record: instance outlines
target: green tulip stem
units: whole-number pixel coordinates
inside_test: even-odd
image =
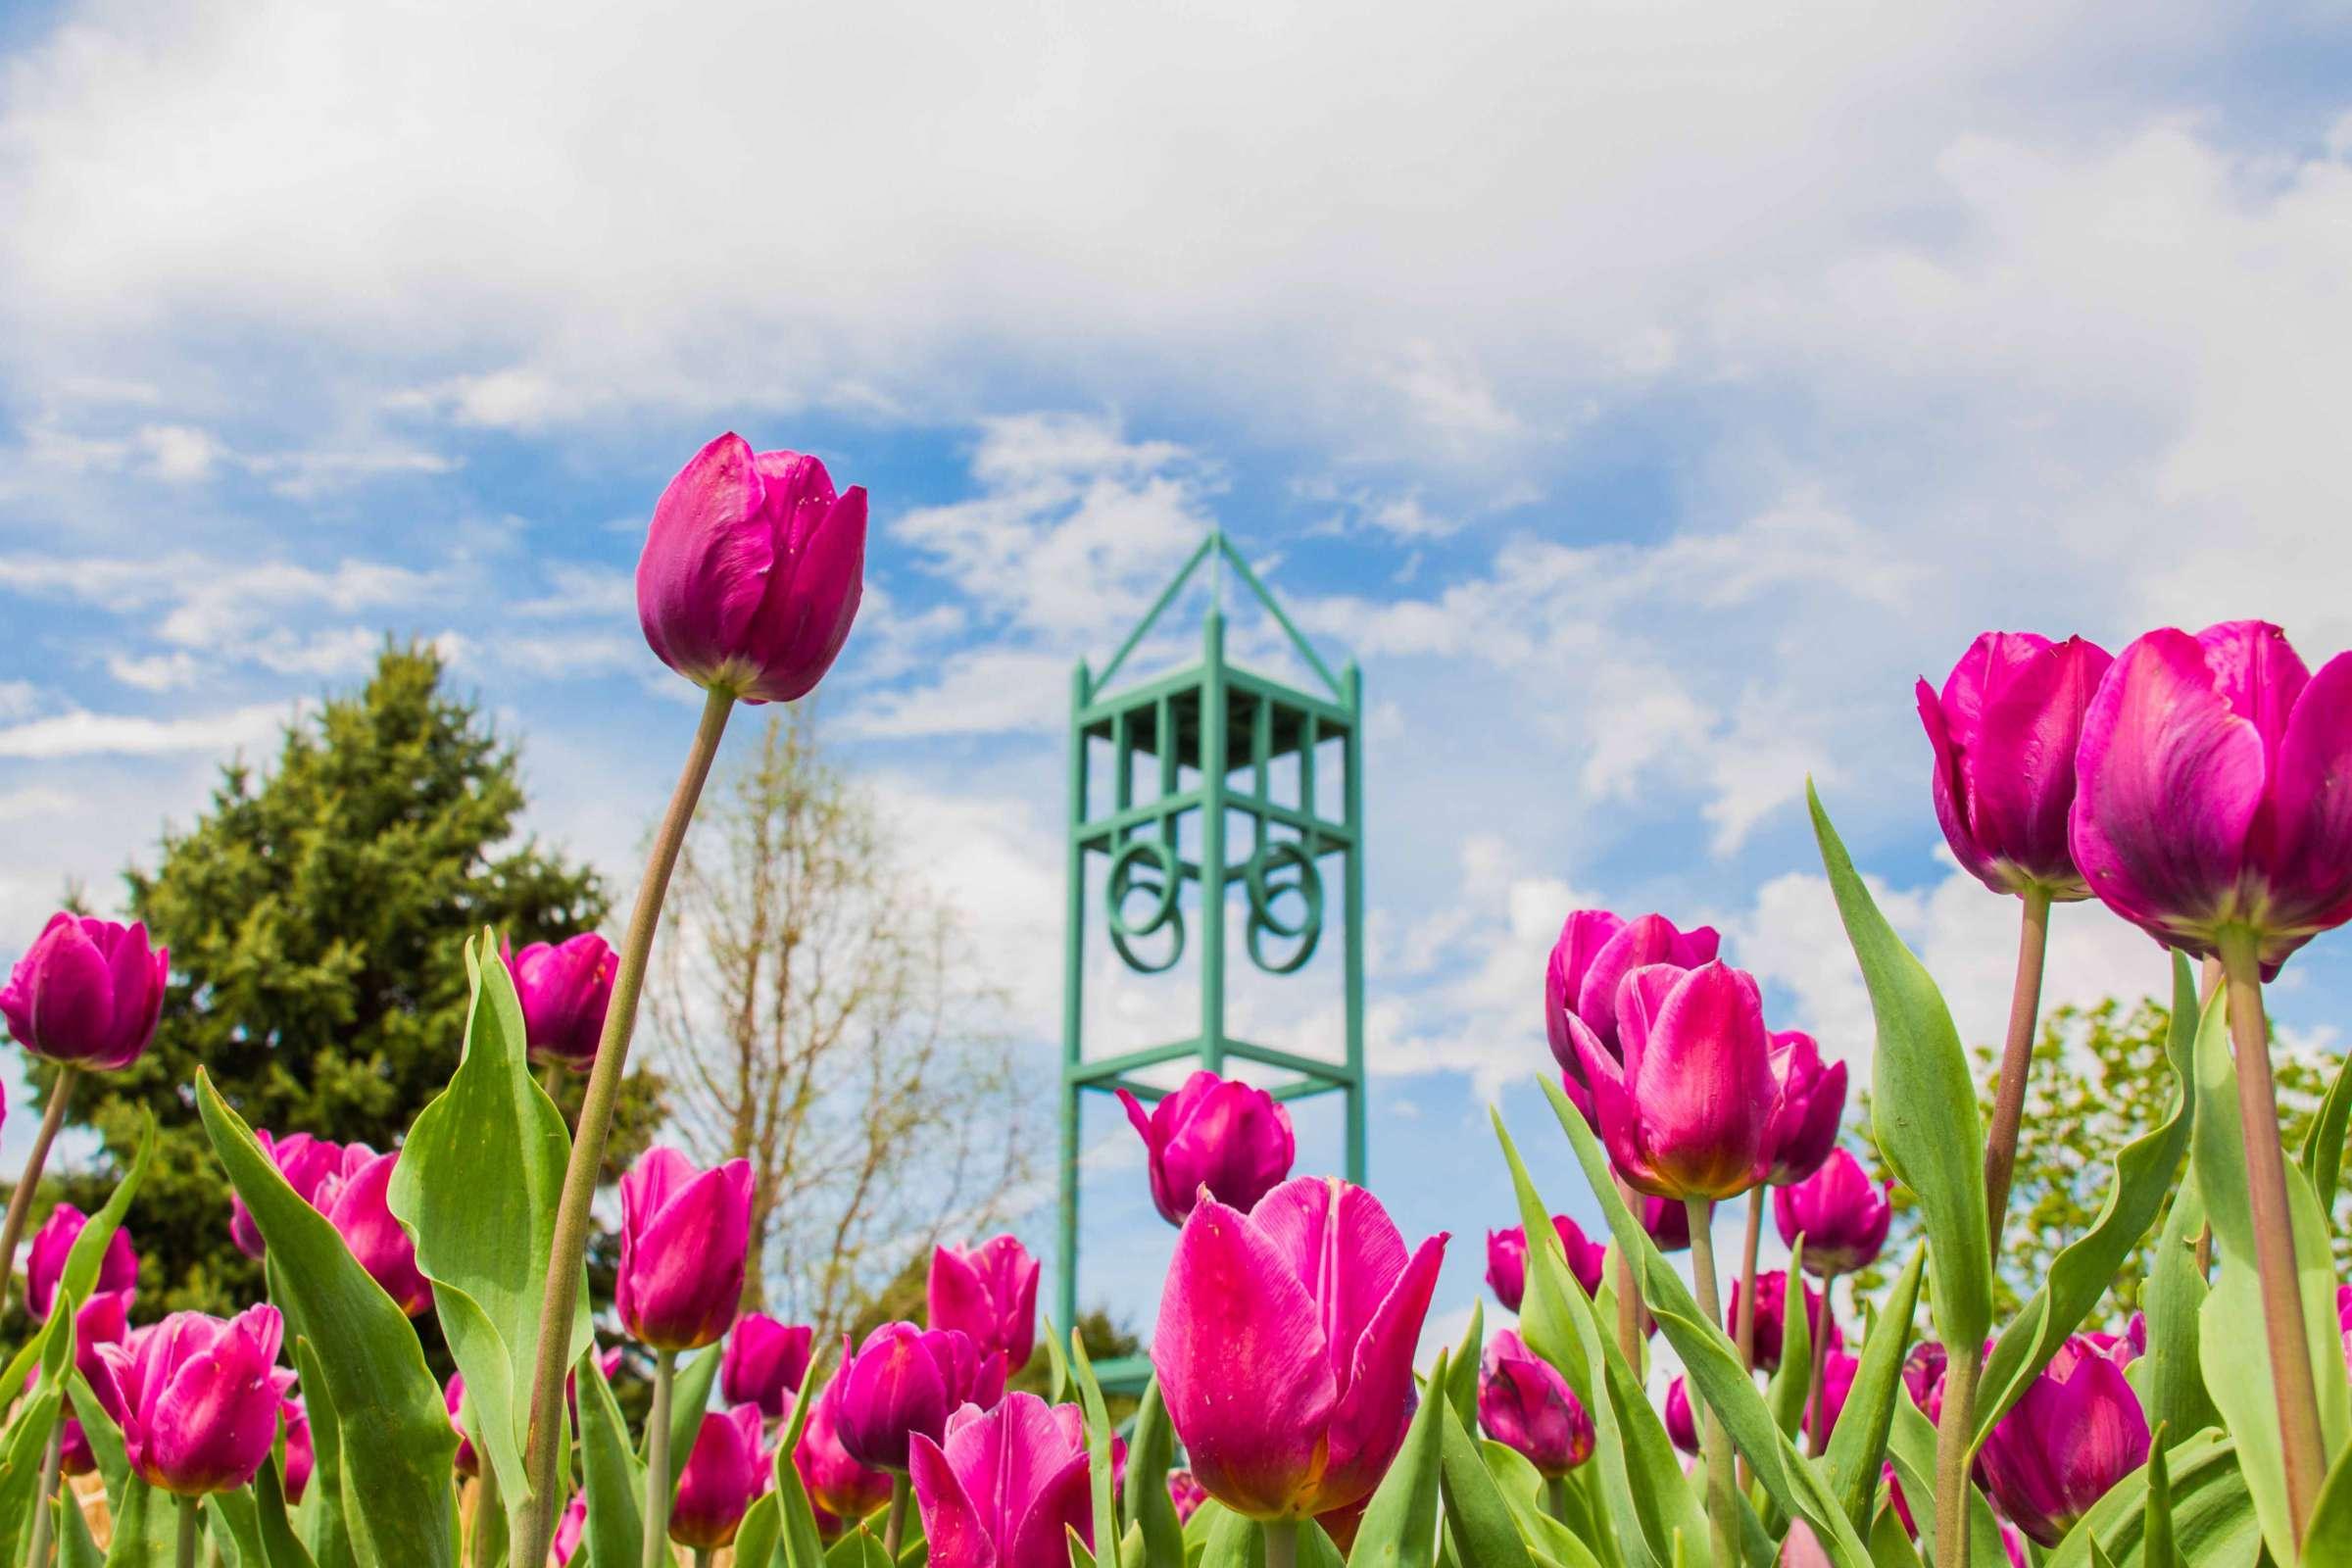
[[[1714,1561],[1719,1564],[1738,1563],[1740,1537],[1737,1525],[1733,1448],[1727,1428],[1711,1406],[1706,1411],[1704,1438],[1708,1493],[1708,1510],[1713,1534]],[[1692,1196],[1685,1200],[1690,1225],[1694,1296],[1698,1309],[1707,1322],[1721,1322],[1722,1302],[1717,1281],[1711,1224],[1714,1200]]]
[[[197,1568],[201,1530],[199,1514],[201,1499],[195,1496],[182,1496],[177,1499],[177,1527],[175,1556],[176,1568]]]
[[[2227,985],[2229,1021],[2235,1058],[2240,1117],[2268,1355],[2278,1418],[2289,1514],[2298,1540],[2309,1523],[2328,1470],[2296,1261],[2256,940],[2251,930],[2232,928],[2222,933],[2219,946]]]
[[[26,1560],[28,1568],[47,1568],[51,1555],[53,1511],[52,1500],[59,1492],[59,1481],[62,1462],[62,1439],[65,1426],[65,1416],[62,1410],[53,1425],[45,1450],[36,1493],[36,1507],[32,1522],[30,1552]]]
[[[692,1556],[693,1568],[710,1568],[712,1560],[710,1548],[705,1547],[695,1547]]]
[[[1937,1428],[1935,1568],[1966,1568],[1968,1561],[1970,1463],[1976,1400],[1984,1351],[1983,1343],[1946,1343],[1947,1362]]]
[[[0,1221],[0,1286],[5,1286],[7,1273],[13,1270],[17,1250],[23,1236],[48,1153],[62,1124],[70,1098],[80,1073],[70,1064],[60,1064],[36,1136],[22,1176],[10,1200],[4,1221]]]
[[[1299,1528],[1298,1521],[1286,1519],[1266,1522],[1262,1525],[1265,1568],[1296,1568]]]
[[[1546,1477],[1544,1488],[1544,1503],[1545,1514],[1564,1526],[1568,1526],[1567,1507],[1568,1479],[1565,1475]]]
[[[655,837],[618,956],[612,995],[570,1152],[553,1235],[533,1378],[524,1470],[529,1493],[523,1539],[511,1544],[510,1561],[522,1564],[542,1562],[552,1542],[560,1499],[559,1478],[566,1426],[564,1390],[595,1195],[652,946],[666,889],[735,701],[731,691],[710,691],[681,775]]]
[[[475,1487],[467,1561],[471,1568],[490,1568],[497,1554],[498,1544],[495,1531],[501,1509],[500,1494],[494,1469],[485,1461],[480,1465]],[[474,1425],[469,1400],[466,1415],[469,1428]],[[476,1452],[487,1451],[477,1438]]]
[[[1827,1360],[1826,1331],[1831,1317],[1831,1294],[1836,1276],[1825,1276],[1818,1303],[1809,1314],[1809,1367],[1806,1402],[1806,1426],[1809,1437],[1807,1451],[1817,1456],[1826,1451],[1827,1440],[1825,1409],[1825,1371]]]
[[[884,1527],[883,1548],[885,1554],[895,1563],[904,1534],[906,1517],[911,1494],[909,1479],[904,1474],[894,1476],[889,1508]]]
[[[1752,1372],[1756,1366],[1755,1342],[1755,1309],[1758,1258],[1765,1188],[1760,1185],[1749,1191],[1744,1233],[1740,1305],[1736,1329],[1736,1342],[1744,1367]]]
[[[2048,891],[2035,884],[2021,896],[2023,910],[2019,948],[2006,1038],[1984,1156],[1990,1257],[1996,1271],[2001,1259],[2001,1233],[2011,1191],[2017,1144],[2038,1022],[2051,901]]]
[[[670,1474],[670,1433],[676,1352],[668,1349],[657,1350],[652,1406],[647,1429],[646,1503],[643,1517],[641,1568],[667,1568],[673,1561],[666,1540],[673,1485]]]

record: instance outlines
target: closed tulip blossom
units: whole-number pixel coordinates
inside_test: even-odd
[[[1172,1469],[1167,1473],[1166,1485],[1179,1524],[1187,1523],[1204,1502],[1208,1500],[1208,1494],[1189,1469]]]
[[[583,1073],[593,1066],[609,1007],[618,956],[601,935],[586,932],[559,944],[535,943],[506,956],[524,1019],[528,1059]]]
[[[1800,1031],[1783,1031],[1771,1035],[1771,1062],[1779,1093],[1766,1138],[1771,1149],[1765,1182],[1781,1188],[1811,1176],[1829,1158],[1843,1120],[1847,1090],[1847,1070],[1844,1062],[1823,1064],[1814,1037]]]
[[[2118,1360],[2100,1351],[2081,1336],[2072,1336],[1984,1440],[1977,1470],[1997,1507],[2034,1542],[2049,1547],[2120,1480],[2137,1469],[2147,1460],[2151,1429]]]
[[[839,1429],[842,1382],[838,1374],[826,1386],[813,1404],[793,1457],[804,1485],[820,1508],[842,1521],[857,1521],[883,1507],[890,1499],[893,1482],[889,1472],[861,1464],[842,1444]]]
[[[784,451],[760,453],[731,431],[710,442],[674,477],[657,504],[635,577],[641,628],[651,648],[668,666],[698,685],[755,703],[796,700],[813,688],[831,665],[850,632],[860,600],[867,514],[866,491],[857,485],[838,495],[823,464],[814,457]]]
[[[1937,693],[1923,679],[1917,685],[1918,710],[1935,755],[1933,802],[1946,841],[1961,865],[1993,891],[2021,895],[2035,891],[2056,902],[2082,900],[2090,893],[2070,850],[2068,822],[2077,792],[2076,755],[2091,697],[2113,660],[2102,648],[2077,636],[2058,644],[2032,633],[1987,632],[1976,638]]]
[[[87,1217],[74,1204],[59,1202],[32,1239],[26,1250],[25,1305],[28,1314],[36,1323],[47,1319],[70,1252],[85,1227]],[[137,1283],[138,1263],[128,1233],[119,1227],[108,1241],[91,1295],[132,1292]]]
[[[1584,1463],[1592,1453],[1595,1436],[1592,1421],[1560,1373],[1530,1350],[1515,1332],[1504,1330],[1490,1343],[1481,1367],[1477,1402],[1480,1423],[1490,1437],[1522,1454],[1545,1479],[1556,1479]]]
[[[1588,909],[1571,913],[1547,960],[1544,987],[1546,1039],[1564,1074],[1564,1086],[1572,1101],[1592,1119],[1588,1071],[1577,1051],[1571,1018],[1582,1025],[1609,1055],[1621,1055],[1618,1000],[1623,977],[1636,968],[1662,962],[1691,969],[1716,958],[1720,944],[1718,933],[1706,926],[1684,933],[1662,914],[1646,914],[1627,922],[1607,910]]]
[[[1757,1278],[1755,1317],[1755,1365],[1768,1373],[1779,1369],[1784,1337],[1788,1276],[1785,1270],[1761,1272]],[[1808,1329],[1817,1324],[1826,1324],[1826,1343],[1833,1349],[1842,1348],[1842,1334],[1832,1314],[1823,1311],[1823,1298],[1807,1283],[1802,1290]],[[1726,1317],[1727,1334],[1736,1326],[1741,1298],[1741,1283],[1735,1281]]]
[[[1194,1072],[1178,1090],[1162,1098],[1148,1113],[1136,1096],[1123,1089],[1116,1091],[1130,1120],[1147,1147],[1150,1185],[1155,1208],[1170,1224],[1182,1226],[1203,1189],[1227,1206],[1246,1210],[1289,1176],[1297,1152],[1290,1112],[1266,1091],[1202,1070]]]
[[[1040,1265],[1015,1237],[1002,1234],[971,1250],[943,1247],[935,1249],[927,1284],[929,1327],[961,1331],[983,1351],[1002,1351],[1008,1373],[1027,1365],[1036,1345],[1036,1296],[1041,1271]]]
[[[668,1521],[670,1540],[698,1550],[713,1550],[731,1544],[744,1515],[763,1488],[767,1473],[761,1453],[762,1420],[758,1406],[746,1402],[722,1413],[706,1413],[680,1475]]]
[[[1803,1266],[1807,1272],[1826,1279],[1864,1268],[1877,1258],[1886,1241],[1891,1221],[1890,1189],[1873,1181],[1852,1154],[1840,1148],[1811,1176],[1795,1184],[1773,1189],[1774,1217],[1783,1241],[1793,1247],[1800,1233],[1804,1238]]]
[[[316,1200],[358,1262],[407,1315],[416,1317],[432,1308],[432,1288],[417,1267],[414,1240],[388,1207],[388,1191],[399,1156],[397,1152],[375,1154],[355,1144],[346,1153],[346,1174],[322,1182]]]
[[[616,1303],[619,1319],[632,1337],[658,1350],[680,1351],[715,1344],[733,1323],[742,1295],[748,1256],[753,1178],[749,1161],[739,1158],[703,1172],[678,1151],[659,1147],[649,1150],[621,1180],[622,1222]]]
[[[1519,1312],[1524,1296],[1528,1248],[1523,1226],[1487,1233],[1488,1284],[1504,1307]],[[1570,1272],[1589,1298],[1599,1290],[1606,1254],[1606,1247],[1588,1239],[1580,1226],[1567,1215],[1554,1215],[1552,1223],[1562,1245]]]
[[[282,1339],[282,1321],[276,1308],[262,1303],[227,1321],[192,1311],[172,1314],[128,1345],[107,1345],[100,1349],[102,1378],[95,1386],[100,1401],[120,1425],[129,1465],[149,1485],[184,1497],[245,1487],[270,1453],[277,1432],[280,1404],[292,1375],[275,1367]]]
[[[1621,984],[1617,1011],[1623,1064],[1572,1014],[1570,1022],[1591,1087],[1599,1132],[1618,1174],[1635,1190],[1667,1199],[1725,1199],[1746,1192],[1761,1180],[1770,1162],[1769,1130],[1778,1096],[1758,989],[1751,975],[1711,961],[1692,970],[1657,963],[1629,972]]]
[[[1093,1531],[1088,1455],[1082,1438],[1073,1437],[1073,1427],[1034,1395],[1014,1392],[986,1413],[967,1405],[948,1421],[944,1442],[917,1434],[911,1447],[912,1481],[932,1568],[1066,1568],[1070,1532],[1092,1548]]]
[[[346,1152],[343,1147],[299,1131],[279,1139],[265,1129],[255,1129],[255,1138],[296,1194],[316,1207],[318,1191],[324,1183],[343,1174]],[[231,1240],[245,1255],[260,1260],[266,1253],[266,1243],[241,1197],[232,1190]]]
[[[910,1440],[919,1435],[938,1443],[945,1435],[948,1417],[967,1402],[990,1408],[1003,1398],[1006,1367],[1002,1351],[984,1352],[958,1330],[921,1330],[909,1322],[879,1325],[844,1361],[837,1379],[839,1401],[834,1413],[842,1446],[862,1466],[906,1474]]]
[[[169,975],[169,949],[152,949],[143,923],[122,924],[62,912],[55,914],[14,967],[7,986],[0,988],[0,1013],[14,1039],[34,1054],[69,1067],[101,1071],[120,1070],[139,1058],[153,1038]]]
[[[290,1504],[300,1503],[316,1466],[315,1441],[304,1402],[288,1398],[281,1407],[285,1446],[283,1486],[285,1500]]]
[[[1294,1521],[1348,1508],[1370,1494],[1400,1445],[1416,1399],[1411,1362],[1447,1240],[1440,1234],[1409,1253],[1396,1225],[1370,1192],[1331,1179],[1300,1178],[1277,1187],[1246,1214],[1210,1199],[1197,1207],[1180,1234],[1163,1289],[1152,1357],[1170,1417],[1200,1482],[1228,1508],[1261,1521]]]
[[[1700,1440],[1695,1417],[1684,1377],[1677,1376],[1670,1381],[1664,1402],[1663,1423],[1671,1441],[1676,1447],[1689,1454],[1696,1455],[1700,1449]]]
[[[813,1330],[808,1325],[787,1325],[766,1314],[755,1312],[740,1317],[727,1337],[719,1370],[721,1396],[728,1405],[756,1404],[767,1420],[783,1418],[791,1396],[799,1390],[810,1362]]]

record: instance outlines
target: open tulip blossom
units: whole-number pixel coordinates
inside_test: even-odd
[[[927,1286],[929,1324],[934,1328],[962,1331],[983,1352],[1001,1352],[1009,1373],[1028,1363],[1036,1345],[1036,1296],[1041,1267],[1016,1238],[1002,1234],[969,1250],[942,1246],[934,1250]]]
[[[917,1434],[911,1445],[912,1483],[930,1551],[929,1568],[1066,1568],[1070,1558],[1066,1543],[1072,1533],[1091,1547],[1094,1537],[1089,1492],[1089,1461],[1084,1442],[1038,1396],[1014,1392],[989,1411],[968,1405],[948,1420],[943,1441]]]
[[[1203,1190],[1228,1206],[1247,1209],[1289,1176],[1297,1152],[1289,1111],[1262,1089],[1199,1070],[1147,1112],[1135,1095],[1122,1087],[1117,1093],[1130,1121],[1146,1145],[1151,1190],[1155,1207],[1170,1224],[1182,1226]]]
[[[1693,969],[1717,957],[1719,935],[1709,926],[1684,932],[1663,915],[1651,913],[1627,921],[1604,909],[1582,909],[1569,915],[1547,960],[1544,984],[1544,1009],[1547,1038],[1572,1100],[1591,1116],[1589,1069],[1579,1050],[1572,1020],[1611,1057],[1622,1055],[1618,1012],[1623,978],[1637,968],[1656,963]]]

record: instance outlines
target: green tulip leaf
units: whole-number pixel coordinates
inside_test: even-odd
[[[1487,1467],[1483,1454],[1448,1402],[1441,1415],[1440,1487],[1448,1530],[1454,1534],[1464,1560],[1484,1568],[1535,1568],[1509,1504]]]
[[[1140,1536],[1144,1568],[1184,1568],[1184,1534],[1166,1486],[1167,1473],[1172,1466],[1175,1443],[1172,1423],[1155,1377],[1147,1386],[1134,1419],[1123,1487],[1122,1521],[1128,1533]]]
[[[105,1554],[97,1544],[82,1507],[73,1500],[70,1494],[60,1506],[57,1532],[59,1568],[103,1568]]]
[[[1201,1568],[1264,1568],[1265,1555],[1263,1539],[1258,1525],[1246,1517],[1213,1504],[1204,1504],[1197,1519],[1206,1515],[1209,1519]]]
[[[1046,1400],[1050,1405],[1063,1402],[1068,1391],[1070,1374],[1067,1357],[1062,1348],[1062,1339],[1050,1314],[1044,1317],[1044,1331],[1043,1341],[1049,1363],[1049,1385]]]
[[[771,1568],[781,1531],[780,1500],[772,1490],[760,1495],[748,1509],[739,1525],[733,1546],[735,1563],[740,1568]]]
[[[578,1394],[582,1479],[586,1507],[581,1552],[588,1568],[637,1568],[642,1561],[642,1512],[638,1496],[642,1470],[629,1448],[626,1424],[594,1350],[581,1355],[574,1379]]]
[[[122,1432],[82,1374],[75,1369],[69,1378],[66,1391],[74,1416],[81,1424],[99,1473],[106,1486],[110,1504],[119,1498],[129,1469]]]
[[[0,1545],[8,1548],[0,1561],[21,1562],[26,1554],[25,1540],[30,1525],[49,1440],[62,1411],[62,1391],[45,1378],[25,1403],[0,1451]]]
[[[819,1568],[824,1556],[812,1504],[793,1457],[823,1386],[821,1351],[807,1369],[773,1456],[774,1494],[779,1500],[780,1547],[784,1568]]]
[[[1600,1568],[1605,1548],[1587,1544],[1588,1537],[1596,1539],[1575,1475],[1563,1482],[1557,1495],[1566,1514],[1580,1523],[1576,1529],[1548,1512],[1545,1481],[1529,1460],[1507,1446],[1491,1440],[1477,1444],[1478,1454],[1540,1568],[1547,1561],[1557,1568]]]
[[[175,1551],[177,1503],[172,1494],[155,1490],[134,1475],[125,1485],[114,1511],[105,1568],[172,1568]]]
[[[1939,992],[1931,976],[1884,918],[1808,781],[1807,799],[1825,867],[1872,1004],[1877,1032],[1871,1103],[1876,1142],[1899,1180],[1917,1196],[1924,1229],[1935,1259],[1930,1285],[1937,1335],[1948,1344],[1981,1342],[1989,1326],[1992,1297],[1984,1176],[1984,1143],[1968,1057]]]
[[[1806,1413],[1805,1404],[1811,1382],[1813,1348],[1809,1313],[1800,1306],[1804,1297],[1797,1283],[1802,1280],[1803,1235],[1799,1233],[1786,1269],[1788,1293],[1784,1297],[1783,1337],[1778,1365],[1766,1383],[1766,1403],[1780,1432],[1793,1440],[1798,1439]]]
[[[1356,1568],[1425,1568],[1437,1529],[1440,1489],[1442,1412],[1450,1412],[1450,1403],[1442,1397],[1421,1400],[1399,1449],[1367,1505],[1349,1559]],[[1449,1359],[1442,1350],[1432,1382],[1443,1387]]]
[[[2206,1224],[2204,1207],[2193,1158],[2181,1177],[2140,1295],[2146,1321],[2147,1352],[2139,1368],[2148,1419],[2168,1432],[2168,1441],[2176,1445],[2200,1431],[2220,1426],[2221,1417],[2205,1388],[2199,1328],[2201,1310],[2209,1294],[2205,1271],[2196,1260],[2198,1239]],[[2210,1114],[2232,1115],[2231,1106],[2211,1109]]]
[[[2166,1448],[2170,1446],[2165,1432],[2160,1425],[2152,1435],[2149,1457],[2145,1465],[2146,1498],[2142,1513],[2143,1529],[2143,1568],[2179,1568]]]
[[[1103,1397],[1080,1333],[1074,1329],[1069,1336],[1072,1368],[1078,1384],[1090,1469],[1093,1535],[1116,1560],[1115,1544],[1120,1527],[1113,1493],[1111,1427]]]
[[[2232,1439],[2209,1430],[2168,1446],[2164,1453],[2166,1510],[2171,1532],[2169,1548],[2149,1537],[2149,1496],[2154,1463],[2122,1479],[2091,1508],[2059,1544],[2045,1555],[2044,1568],[2091,1568],[2090,1546],[2094,1540],[2116,1568],[2164,1568],[2164,1553],[2180,1564],[2215,1565],[2254,1563],[2261,1554],[2262,1537],[2253,1499],[2240,1473]]]
[[[1904,1393],[1901,1377],[1927,1255],[1924,1247],[1915,1247],[1870,1328],[1847,1398],[1833,1428],[1826,1454],[1831,1480],[1845,1515],[1858,1532],[1872,1525],[1885,1456],[1897,1401]]]
[[[268,1245],[272,1298],[288,1317],[290,1331],[312,1341],[326,1406],[339,1417],[345,1515],[359,1568],[454,1568],[458,1557],[455,1491],[451,1482],[456,1442],[439,1387],[425,1364],[414,1326],[350,1254],[333,1226],[294,1191],[200,1067],[196,1082],[197,1101],[212,1146]],[[315,1434],[320,1423],[321,1404],[312,1409]]]
[[[264,1464],[252,1487],[256,1507],[256,1533],[265,1568],[318,1568],[315,1560],[293,1532],[279,1477],[278,1462],[282,1456],[282,1452]]]
[[[241,1568],[267,1568],[260,1538],[257,1506],[250,1492],[239,1490],[211,1494],[205,1499],[204,1516],[207,1530],[217,1551]]]
[[[1890,1506],[1881,1510],[1872,1524],[1868,1542],[1875,1568],[1925,1568],[1919,1553],[1894,1510]]]
[[[862,1525],[834,1544],[826,1557],[828,1568],[892,1568],[891,1560],[878,1539]]]
[[[357,1558],[346,1520],[340,1428],[326,1379],[314,1348],[306,1338],[292,1337],[292,1354],[313,1435],[314,1472],[298,1514],[306,1544],[318,1568],[356,1568]]]
[[[1474,1298],[1472,1314],[1461,1341],[1453,1351],[1446,1394],[1454,1406],[1455,1415],[1465,1432],[1474,1432],[1477,1424],[1477,1399],[1484,1344],[1483,1301]]]
[[[2352,1124],[2352,1054],[2342,1059],[2305,1138],[2298,1157],[2323,1214],[2331,1216],[2339,1188],[2344,1146],[2348,1124]]]

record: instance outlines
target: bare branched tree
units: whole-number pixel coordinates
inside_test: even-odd
[[[908,866],[895,828],[868,789],[826,757],[809,704],[770,716],[760,745],[708,801],[688,839],[663,914],[668,926],[649,991],[649,1016],[685,1137],[703,1159],[746,1157],[754,1168],[753,1257],[744,1302],[835,1332],[931,1247],[1001,1223],[1006,1199],[1029,1175],[1002,995],[979,974],[963,918]]]

